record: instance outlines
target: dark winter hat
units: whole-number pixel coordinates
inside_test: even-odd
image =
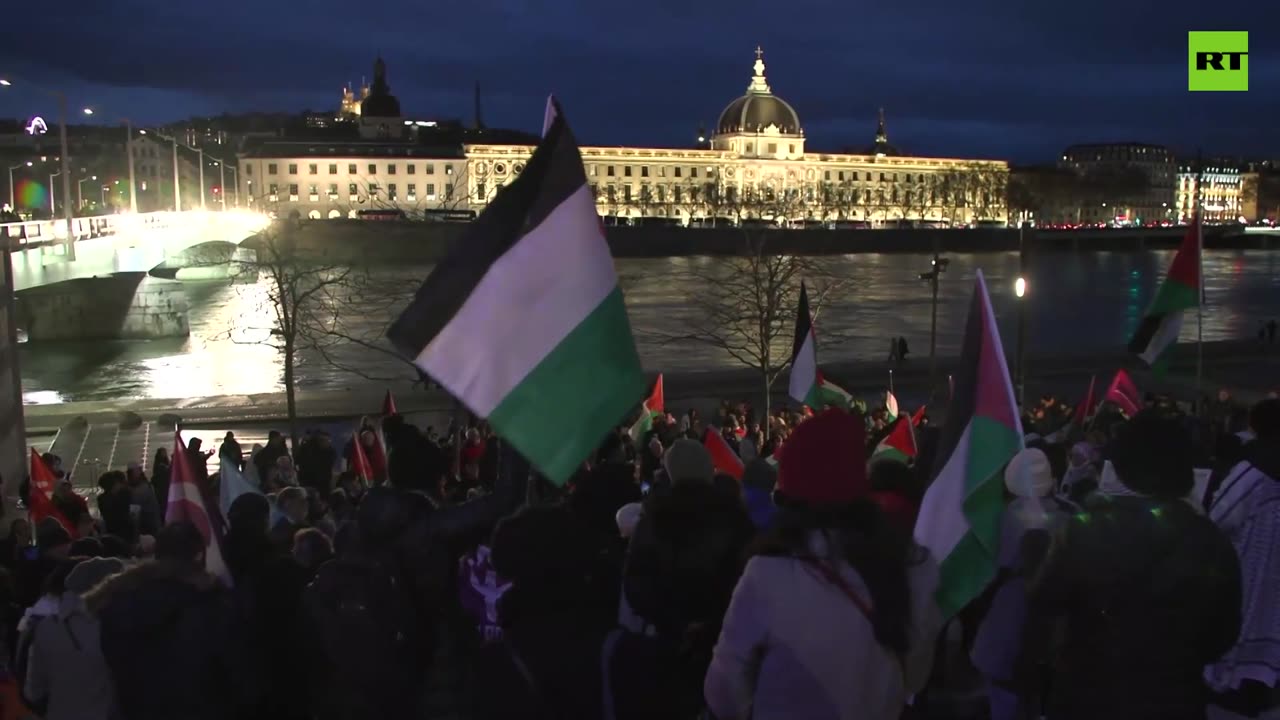
[[[867,474],[865,424],[862,419],[843,410],[833,408],[801,423],[789,437],[780,452],[777,491],[788,499],[812,505],[831,505],[848,504],[864,497],[871,491]]]
[[[37,525],[35,533],[37,547],[42,551],[71,544],[71,536],[58,520],[52,517],[44,517]]]
[[[501,577],[517,584],[532,583],[554,584],[583,579],[590,571],[593,544],[581,521],[563,506],[529,506],[500,521],[494,532],[492,544],[492,560],[495,569]]]
[[[675,441],[664,455],[663,466],[673,484],[688,482],[712,483],[715,473],[715,466],[710,454],[702,443],[688,438],[683,438]]]
[[[1194,457],[1193,442],[1190,433],[1180,420],[1163,416],[1155,411],[1143,411],[1119,428],[1110,450],[1110,460],[1121,482],[1132,491],[1148,496],[1164,498],[1185,498],[1194,488]]]

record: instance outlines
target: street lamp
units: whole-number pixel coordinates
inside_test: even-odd
[[[1028,288],[1026,279],[1020,275],[1016,280],[1014,287],[1015,295],[1018,300],[1017,368],[1017,400],[1020,408],[1025,406],[1026,364],[1025,344],[1026,326],[1026,303],[1025,298]]]
[[[102,185],[100,188],[101,194],[101,204],[103,209],[105,209],[107,205],[106,194],[110,186],[106,185]]]
[[[949,264],[949,260],[941,257],[936,251],[931,261],[931,270],[919,274],[919,278],[930,283],[932,296],[931,303],[930,367],[929,383],[931,393],[936,383],[936,348],[937,326],[937,312],[940,275],[945,272]]]
[[[33,166],[33,161],[28,161],[8,168],[9,192],[9,205],[11,210],[16,213],[17,211],[15,196],[15,182],[13,174],[14,170]],[[3,85],[9,84],[6,80]]]
[[[85,181],[92,180],[96,181],[99,177],[95,175],[87,178],[83,178],[77,181],[77,196],[78,206],[82,211],[84,206],[82,190],[82,186]]]

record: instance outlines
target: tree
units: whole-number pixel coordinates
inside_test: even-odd
[[[749,223],[742,225],[742,250],[733,256],[719,256],[685,271],[699,290],[688,302],[688,311],[683,319],[684,332],[660,337],[663,343],[696,343],[714,348],[740,365],[755,371],[764,394],[764,412],[769,413],[772,388],[779,375],[790,365],[800,284],[806,282],[815,319],[827,300],[848,285],[848,280],[830,273],[820,259],[775,252],[768,247],[769,230]],[[745,200],[743,204],[758,218],[778,211],[766,201]],[[824,331],[821,336],[828,343],[841,340],[838,335]]]
[[[348,282],[353,270],[350,266],[330,265],[316,262],[297,246],[300,223],[278,220],[273,227],[245,244],[257,253],[255,259],[236,259],[237,271],[266,279],[251,287],[262,293],[251,316],[241,317],[224,334],[234,342],[269,346],[277,350],[283,359],[283,373],[290,438],[295,449],[299,440],[296,399],[296,370],[299,353],[303,348],[316,346],[324,333],[325,321],[333,313],[329,304],[336,288]],[[265,324],[259,319],[263,314],[269,319]]]

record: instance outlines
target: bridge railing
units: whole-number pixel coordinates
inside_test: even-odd
[[[114,235],[123,229],[134,230],[157,230],[166,228],[173,220],[174,212],[155,212],[135,215],[127,214],[115,214],[73,218],[71,228],[76,241]],[[34,221],[0,224],[0,241],[12,250],[18,250],[61,242],[66,239],[66,222],[62,219]]]

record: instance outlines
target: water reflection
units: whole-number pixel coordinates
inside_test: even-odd
[[[282,362],[275,348],[250,343],[252,333],[231,333],[232,328],[267,328],[273,322],[264,279],[255,284],[188,283],[191,336],[185,339],[138,342],[28,343],[21,346],[25,400],[30,403],[131,398],[166,398],[275,392],[281,389]],[[1029,347],[1036,352],[1075,352],[1120,347],[1134,330],[1171,258],[1171,252],[1123,253],[1033,255],[1028,275]],[[871,254],[827,258],[830,270],[850,280],[846,291],[833,299],[819,320],[820,330],[850,338],[838,347],[822,346],[822,358],[883,360],[890,336],[906,336],[916,358],[928,353],[930,317],[929,287],[917,277],[930,266],[928,255]],[[688,315],[688,298],[699,290],[686,271],[716,263],[708,258],[621,260],[617,265],[645,366],[673,371],[733,366],[733,362],[714,349],[699,344],[660,344],[653,337],[679,333]],[[1252,337],[1261,322],[1280,313],[1280,254],[1262,251],[1229,251],[1206,253],[1206,340]],[[1017,301],[1012,292],[1019,265],[1016,252],[953,256],[939,288],[939,353],[958,353],[962,325],[977,268],[984,269],[1005,342],[1014,343]],[[300,359],[297,386],[308,389],[345,389],[367,382],[306,351]],[[337,360],[378,377],[413,377],[407,364],[389,355],[353,345],[336,350]],[[392,284],[426,276],[427,266],[378,270],[378,278]],[[382,332],[391,317],[360,317],[356,329],[372,337]],[[1196,323],[1184,324],[1184,340],[1194,340]]]

